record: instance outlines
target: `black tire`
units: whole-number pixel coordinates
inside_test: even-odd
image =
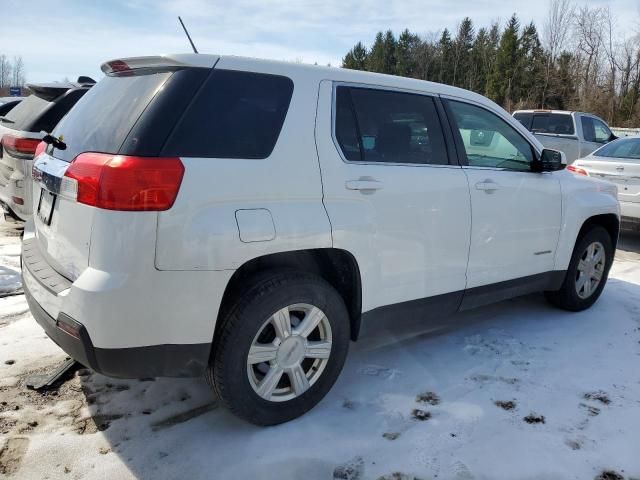
[[[348,313],[342,298],[332,286],[318,276],[292,271],[276,271],[271,274],[263,275],[248,286],[223,313],[216,336],[211,362],[206,374],[208,382],[214,389],[222,403],[236,415],[258,425],[275,425],[297,418],[315,406],[330,390],[342,370],[348,351],[350,336],[350,326]],[[323,311],[330,325],[332,339],[330,355],[323,371],[310,388],[297,397],[290,400],[277,402],[266,400],[256,393],[249,380],[247,372],[247,358],[251,344],[266,320],[279,310],[291,305],[303,303],[315,306]]]
[[[600,226],[593,226],[580,237],[576,243],[568,269],[562,286],[559,290],[545,292],[545,296],[550,303],[559,308],[566,310],[575,312],[584,310],[592,306],[598,299],[607,281],[610,268],[613,262],[614,254],[613,246],[611,238],[607,230]],[[605,254],[605,262],[603,275],[596,289],[586,298],[581,298],[578,294],[576,287],[576,280],[578,264],[582,256],[586,250],[593,242],[599,242],[604,246]]]

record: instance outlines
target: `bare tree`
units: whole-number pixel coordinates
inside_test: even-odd
[[[12,69],[10,62],[6,56],[7,55],[0,55],[0,88],[5,88],[10,86]]]
[[[548,53],[545,71],[545,83],[542,90],[541,103],[544,107],[553,65],[557,58],[559,53],[563,51],[566,45],[567,37],[570,32],[572,19],[575,11],[575,6],[568,0],[550,0],[548,13],[543,25],[543,44]]]
[[[604,34],[605,25],[604,16],[604,9],[598,8],[590,8],[586,5],[578,9],[574,22],[575,38],[577,43],[576,50],[576,54],[580,60],[582,75],[580,89],[581,104],[593,108],[594,100],[597,100],[595,86],[599,80],[600,70],[600,61],[603,48],[602,41]]]
[[[12,72],[11,79],[12,77],[12,86],[17,86],[22,87],[25,83],[25,72],[23,60],[21,56],[16,56],[13,61]]]

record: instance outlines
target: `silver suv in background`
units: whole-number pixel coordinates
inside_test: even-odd
[[[16,220],[26,221],[32,213],[31,184],[31,170],[36,150],[46,132],[51,132],[59,122],[95,82],[90,77],[79,77],[77,82],[58,82],[46,84],[29,84],[28,88],[33,93],[24,99],[4,116],[0,116],[0,204],[5,215]]]
[[[517,110],[512,115],[519,121],[547,148],[556,149],[565,153],[568,163],[572,162],[587,155],[608,142],[617,138],[611,131],[606,122],[594,115],[586,113],[556,110]]]

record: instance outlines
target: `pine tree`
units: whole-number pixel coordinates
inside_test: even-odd
[[[489,77],[487,88],[488,95],[495,101],[510,110],[513,102],[513,96],[514,82],[519,64],[519,39],[518,35],[519,29],[519,23],[516,15],[514,13],[509,20],[505,29],[501,37],[492,71]]]
[[[523,31],[519,41],[519,64],[514,81],[516,89],[514,92],[514,98],[518,98],[522,107],[539,107],[538,103],[542,96],[542,88],[544,84],[544,71],[546,59],[535,25],[531,22]]]
[[[342,67],[344,68],[358,70],[365,70],[367,65],[367,59],[368,55],[366,47],[361,43],[363,42],[358,42],[347,54],[342,61]]]
[[[473,45],[474,35],[473,23],[469,17],[465,17],[459,26],[456,38],[453,44],[453,61],[452,84],[458,86],[465,88],[470,88],[471,78],[470,79],[471,59],[471,52]]]
[[[416,76],[417,59],[418,51],[421,45],[420,39],[417,35],[410,33],[408,29],[405,29],[400,35],[396,47],[396,74],[401,76],[410,77]]]
[[[441,83],[451,84],[453,80],[452,62],[453,50],[453,45],[449,31],[445,28],[438,43],[439,51],[439,69],[437,81]]]
[[[394,74],[396,69],[396,42],[392,32],[389,30],[384,34],[379,31],[367,58],[367,70],[380,73]]]

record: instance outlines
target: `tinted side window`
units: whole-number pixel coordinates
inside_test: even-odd
[[[596,142],[595,135],[595,131],[593,121],[591,117],[581,116],[581,123],[583,132],[584,140],[591,142]]]
[[[534,113],[533,120],[531,127],[531,131],[535,133],[544,133],[570,135],[574,135],[574,128],[573,121],[570,115],[566,114],[540,113]]]
[[[346,159],[350,161],[361,161],[362,155],[360,139],[353,109],[350,91],[349,87],[338,87],[336,93],[336,138]]]
[[[469,166],[505,168],[513,170],[529,171],[533,156],[532,147],[513,127],[492,112],[477,106],[457,101],[447,101],[459,133],[459,139],[463,144]]]
[[[517,119],[523,126],[529,130],[531,130],[531,126],[533,117],[533,113],[527,112],[519,112],[521,113],[516,113],[513,115],[515,119]]]
[[[194,157],[260,159],[268,157],[275,146],[286,116],[293,91],[293,81],[283,76],[236,71],[215,69],[189,108],[169,139],[163,153],[167,155]]]
[[[336,112],[336,121],[343,121],[336,130],[340,145],[346,158],[358,161],[413,164],[449,164],[444,138],[435,104],[432,98],[428,96],[365,88],[349,88],[353,109],[354,126],[348,129],[348,116],[345,110]],[[357,132],[358,137],[353,139],[353,130]],[[344,103],[340,101],[340,107],[344,109]],[[356,144],[360,152],[355,151]]]
[[[611,136],[611,132],[609,128],[601,121],[597,119],[592,119],[594,127],[594,131],[595,141],[599,143],[605,143],[609,140]]]

